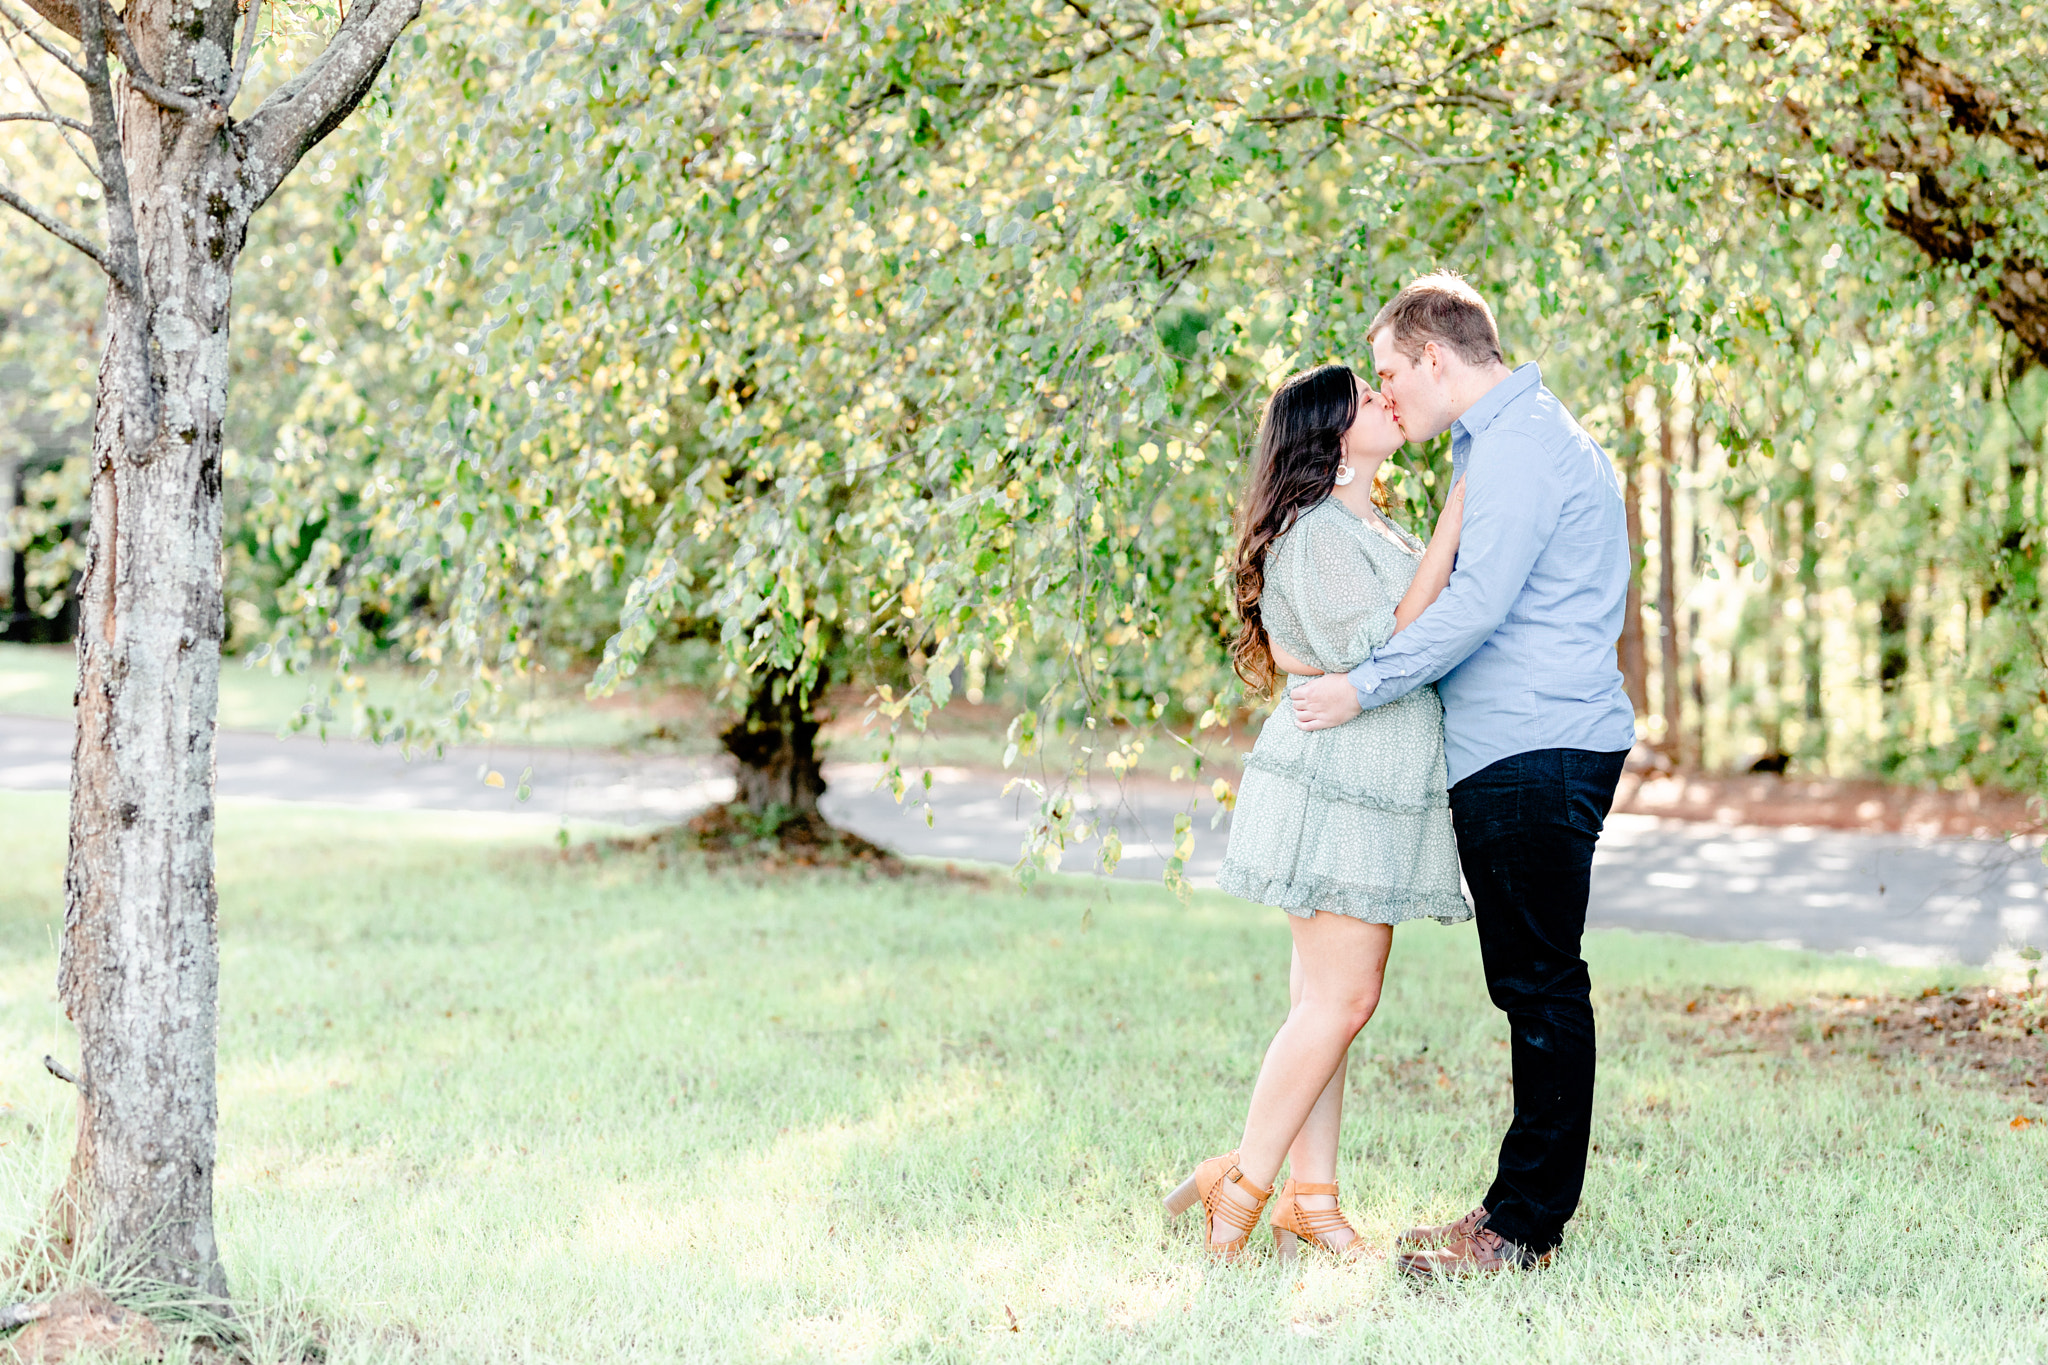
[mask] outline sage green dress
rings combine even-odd
[[[1435,686],[1425,686],[1328,730],[1302,731],[1284,696],[1265,722],[1246,764],[1218,886],[1233,894],[1305,917],[1323,910],[1388,924],[1429,916],[1449,925],[1473,915],[1461,892],[1458,860],[1448,804],[1441,704]],[[1388,641],[1395,631],[1394,609],[1414,577],[1424,547],[1380,517],[1369,525],[1332,497],[1307,511],[1267,549],[1261,613],[1271,638],[1301,661],[1332,674],[1347,672]]]

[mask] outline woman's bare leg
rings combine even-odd
[[[1288,1177],[1301,1184],[1334,1184],[1341,1133],[1343,1096],[1348,1066],[1348,1047],[1288,1151]],[[1298,948],[1293,954],[1290,975],[1290,1006],[1299,1006],[1303,976]],[[1336,1196],[1319,1194],[1296,1194],[1300,1207],[1310,1210],[1338,1208]],[[1327,1235],[1325,1241],[1339,1250],[1353,1238],[1349,1232],[1340,1230]]]
[[[1334,1074],[1324,1088],[1287,1153],[1290,1178],[1303,1183],[1334,1183],[1341,1130],[1343,1091],[1348,1060],[1348,1047]],[[1290,966],[1290,1012],[1301,1004],[1303,971],[1299,949],[1294,949]]]
[[[1239,1150],[1239,1170],[1255,1185],[1269,1188],[1290,1148],[1301,1144],[1294,1178],[1319,1183],[1333,1180],[1340,1122],[1344,1062],[1349,1043],[1376,1009],[1391,941],[1391,926],[1370,924],[1342,915],[1321,912],[1310,918],[1289,917],[1296,951],[1289,975],[1293,1009],[1268,1048],[1256,1085]],[[1242,1200],[1234,1184],[1224,1183],[1225,1196]],[[1305,1205],[1329,1207],[1327,1195]],[[1213,1228],[1228,1241],[1229,1228]]]

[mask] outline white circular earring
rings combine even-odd
[[[1340,463],[1334,478],[1335,485],[1340,487],[1349,485],[1356,477],[1355,471],[1349,463]]]

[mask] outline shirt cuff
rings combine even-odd
[[[1375,661],[1369,659],[1352,670],[1347,676],[1357,694],[1362,708],[1369,709],[1374,704],[1372,696],[1384,680],[1382,673]]]

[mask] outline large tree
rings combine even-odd
[[[263,15],[257,0],[241,12],[233,0],[132,0],[125,9],[68,0],[28,0],[41,21],[0,5],[11,46],[34,46],[39,62],[21,65],[31,103],[0,118],[43,125],[97,180],[98,223],[71,221],[2,183],[0,200],[89,259],[105,277],[105,336],[92,433],[91,525],[80,595],[79,669],[60,994],[80,1037],[81,1125],[64,1206],[76,1246],[219,1299],[227,1288],[214,1237],[217,952],[214,868],[214,731],[222,633],[222,436],[228,389],[228,330],[235,269],[252,217],[305,155],[363,101],[420,0],[365,0],[349,9],[313,59],[237,118]]]
[[[1234,456],[1262,387],[1316,341],[1355,357],[1375,291],[1474,228],[1471,184],[1400,185],[1392,157],[1437,169],[1482,161],[1452,146],[1459,110],[1496,108],[1480,77],[1512,19],[1482,4],[1419,24],[1359,26],[1340,5],[1303,5],[1288,15],[1015,0],[988,6],[624,6],[557,15],[515,6],[430,37],[439,81],[475,72],[453,134],[426,146],[395,127],[386,151],[356,163],[394,211],[369,221],[386,270],[358,273],[348,308],[363,330],[315,384],[292,442],[321,452],[279,511],[324,530],[286,594],[300,644],[406,648],[424,661],[498,669],[526,659],[563,592],[622,584],[599,686],[632,669],[650,643],[684,629],[720,642],[748,704],[733,744],[747,791],[778,794],[757,753],[807,766],[808,702],[822,668],[881,686],[880,705],[912,717],[1003,665],[1041,665],[1037,717],[1019,721],[1018,757],[1028,758],[1040,719],[1079,728],[1113,771],[1132,754],[1127,723],[1232,711],[1216,647],[1225,619],[1214,584]],[[1422,234],[1392,263],[1365,249],[1358,224],[1410,201]],[[517,69],[476,59],[517,31],[528,55]],[[1080,828],[1054,798],[1038,852]],[[1066,774],[1036,774],[1050,798]]]
[[[471,705],[573,613],[611,632],[601,682],[680,633],[718,642],[728,663],[767,755],[801,752],[815,669],[877,685],[877,705],[911,717],[995,669],[1032,673],[1016,757],[1061,723],[1114,774],[1145,744],[1172,752],[1238,706],[1219,644],[1230,622],[1214,583],[1251,420],[1277,373],[1314,358],[1364,358],[1360,326],[1403,275],[1445,263],[1470,273],[1499,305],[1510,340],[1626,459],[1630,392],[1701,432],[1714,457],[1700,480],[1702,573],[1756,570],[1809,614],[1766,613],[1729,660],[1728,711],[1776,728],[1781,701],[1736,706],[1753,663],[1781,682],[1802,757],[1825,763],[1830,739],[1816,674],[1833,565],[1959,563],[1913,615],[1925,625],[1963,595],[1982,603],[2006,569],[1956,553],[2023,506],[2025,450],[1986,476],[1959,436],[1990,409],[1945,396],[1982,375],[1986,318],[2011,325],[1978,264],[1934,269],[1888,213],[1904,182],[1834,158],[1846,138],[1881,142],[1902,88],[1867,37],[1892,6],[1825,4],[1797,22],[1764,6],[1448,4],[1415,15],[1314,3],[1248,10],[1016,0],[990,5],[493,7],[432,31],[407,110],[342,160],[361,192],[345,226],[364,262],[278,314],[316,318],[320,365],[263,478],[266,528],[299,556],[281,595],[289,651],[397,649],[462,679]],[[1954,70],[1997,70],[2024,107],[2031,30],[1995,3],[1922,42]],[[1989,133],[1950,158],[1957,174],[1991,166],[2022,248],[2034,168]],[[1038,853],[1079,830],[1056,763],[1032,772],[1046,799]],[[2019,782],[2048,749],[2030,730],[1980,751],[1985,772]],[[1871,457],[1839,484],[1822,452],[1867,434]],[[1941,468],[1908,476],[1885,444],[1942,451]],[[2020,687],[1992,706],[2007,728],[2035,705]],[[1949,743],[1938,717],[1910,722],[1923,753]],[[1404,481],[1417,494],[1441,465],[1434,451]],[[1915,673],[1946,684],[1930,649]]]

